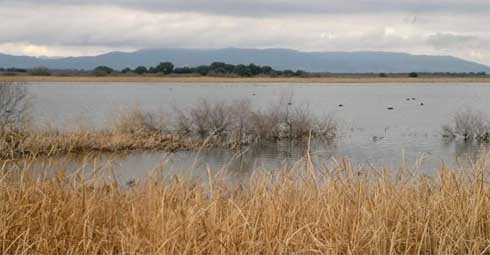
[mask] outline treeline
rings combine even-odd
[[[55,75],[62,76],[107,76],[130,75],[157,75],[180,76],[210,76],[233,77],[253,77],[257,76],[274,77],[408,77],[480,77],[489,75],[485,72],[421,72],[399,73],[340,73],[318,72],[309,72],[301,70],[276,70],[269,66],[263,66],[252,64],[245,65],[241,64],[235,65],[222,62],[215,62],[209,65],[202,65],[195,67],[175,67],[173,63],[169,62],[163,62],[153,67],[140,66],[133,68],[128,67],[121,70],[117,70],[107,66],[99,66],[91,70],[70,70],[48,69],[47,67],[23,68],[9,67],[11,68],[0,68],[0,75],[22,75],[45,76]]]
[[[237,76],[241,77],[266,76],[304,76],[310,73],[300,70],[276,70],[269,66],[261,66],[253,64],[245,65],[241,64],[235,65],[222,62],[215,62],[209,65],[202,65],[195,67],[176,67],[170,62],[163,62],[152,67],[139,66],[133,69],[128,67],[120,71],[122,73],[127,74],[131,73],[141,75],[145,74],[178,75],[189,75],[212,76]],[[117,72],[111,68],[106,66],[98,66],[92,72],[97,75],[106,75]]]

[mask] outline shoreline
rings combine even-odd
[[[407,77],[314,77],[310,78],[292,77],[291,78],[283,77],[274,78],[270,77],[253,77],[249,78],[235,77],[169,77],[161,76],[157,77],[153,76],[107,76],[103,77],[87,76],[0,76],[0,82],[89,82],[112,83],[110,82],[131,83],[143,82],[146,83],[271,83],[269,84],[278,83],[381,83],[379,84],[388,83],[490,83],[490,77],[419,77],[415,78]]]

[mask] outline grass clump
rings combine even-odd
[[[130,187],[105,179],[97,174],[68,173],[61,170],[54,175],[42,174],[31,169],[32,163],[26,160],[14,166],[5,165],[0,173],[0,248],[2,254],[249,254],[315,253],[326,254],[487,254],[490,246],[490,187],[488,183],[488,166],[486,160],[466,169],[449,169],[442,167],[437,175],[430,177],[408,173],[393,175],[388,171],[366,171],[352,167],[348,162],[326,169],[315,169],[309,164],[296,164],[303,167],[284,170],[273,176],[256,174],[240,185],[227,183],[225,179],[212,177],[206,182],[154,174],[134,182]]]

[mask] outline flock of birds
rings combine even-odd
[[[414,101],[417,99],[414,97],[410,98],[406,98],[406,101]],[[392,106],[390,106],[386,108],[388,109],[386,110],[394,110],[396,109]],[[426,105],[422,102],[418,105],[422,106]],[[338,107],[344,107],[344,105],[343,104],[339,104]]]
[[[373,136],[372,139],[375,143],[380,141],[384,139],[386,137],[382,136],[383,137],[377,136]],[[410,97],[406,98],[406,101],[414,101],[418,100],[414,97]],[[391,110],[389,111],[395,110],[395,107],[391,106],[387,107],[387,110]],[[343,104],[340,104],[337,106],[341,108],[345,106]],[[418,105],[423,106],[424,106],[424,103],[422,102]],[[389,128],[385,128],[385,135]],[[292,105],[292,102],[288,102],[288,105]],[[256,96],[256,94],[255,92],[251,95]]]
[[[406,101],[414,101],[418,100],[414,97],[410,97],[412,98],[406,98]],[[387,107],[387,110],[394,110],[396,109],[392,106]],[[345,106],[343,104],[339,104],[339,105],[337,106],[341,108]],[[418,105],[423,106],[424,106],[424,103],[422,102]],[[254,92],[251,94],[254,96],[258,95]],[[292,102],[288,102],[288,105],[292,105]]]

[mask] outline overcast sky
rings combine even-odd
[[[43,56],[69,56],[92,55],[116,50],[129,51],[146,48],[212,48],[235,47],[260,48],[289,48],[308,51],[340,51],[370,50],[403,52],[423,54],[452,55],[490,65],[490,0],[255,0],[46,0],[0,0],[0,52],[9,54]]]

